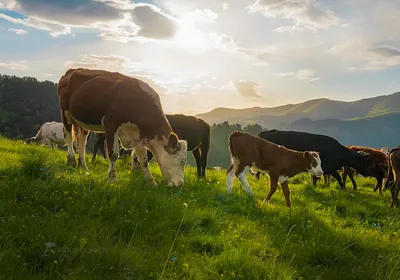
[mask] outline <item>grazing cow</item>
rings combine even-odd
[[[268,202],[277,189],[277,183],[280,182],[286,201],[287,207],[291,208],[290,193],[287,180],[299,173],[308,171],[317,176],[322,176],[323,172],[321,168],[321,160],[318,153],[313,151],[307,151],[301,152],[289,149],[265,140],[257,136],[242,132],[236,131],[230,134],[228,141],[231,160],[231,164],[227,171],[227,192],[231,192],[235,174],[248,194],[252,196],[252,192],[248,183],[246,176],[250,168],[253,172],[257,172],[269,173],[270,179],[270,189],[264,201]]]
[[[367,147],[357,146],[345,146],[354,151],[358,152],[360,151],[368,154],[367,165],[367,173],[362,176],[368,177],[372,177],[376,178],[377,182],[376,187],[375,185],[374,192],[379,189],[379,194],[382,195],[382,183],[386,176],[386,173],[381,167],[382,164],[387,166],[388,162],[386,154],[381,150]],[[357,172],[352,168],[344,165],[342,176],[342,182],[345,187],[347,177],[348,175],[353,185],[353,189],[357,191],[357,186],[354,177]],[[312,175],[313,183],[320,179]],[[325,178],[325,183],[330,180],[330,175],[327,175],[328,178]]]
[[[63,146],[66,144],[64,132],[62,123],[51,121],[53,122],[47,122],[42,125],[39,130],[36,136],[26,139],[25,142],[26,144],[33,143],[40,144],[52,147],[53,148],[57,148],[57,145],[61,145]]]
[[[94,145],[92,158],[92,162],[96,162],[95,161],[97,154],[99,148],[102,155],[106,160],[107,157],[105,151],[105,142],[106,138],[105,137],[105,133],[92,133],[96,135],[97,139]],[[123,156],[131,154],[131,150],[126,150],[122,148],[120,148],[119,153],[119,157],[123,157]],[[150,159],[147,160],[150,161]],[[148,154],[149,156],[149,151]]]
[[[361,151],[366,153],[369,155],[367,161],[367,174],[361,174],[365,177],[373,177],[377,180],[377,184],[374,188],[374,192],[379,189],[379,194],[382,195],[382,182],[386,177],[386,173],[381,167],[381,165],[388,166],[388,159],[385,153],[378,149],[360,146],[346,146],[350,149],[357,152]],[[353,185],[353,189],[356,190],[357,186],[353,176],[357,173],[354,169],[344,165],[343,170],[342,179],[344,187],[348,175]]]
[[[163,178],[169,186],[182,186],[184,182],[184,169],[187,158],[187,141],[179,140],[177,135],[173,132],[170,125],[163,112],[159,96],[148,84],[140,80],[118,73],[99,70],[78,69],[69,69],[58,83],[58,94],[62,120],[65,128],[68,148],[67,164],[76,166],[75,155],[72,149],[72,125],[78,125],[80,129],[77,136],[79,152],[79,165],[87,169],[85,158],[85,149],[88,131],[105,132],[109,164],[108,177],[110,181],[116,181],[116,161],[119,156],[119,138],[124,149],[135,149],[145,178],[150,182],[156,184],[148,168],[146,147],[154,154],[156,160],[160,167]]]
[[[332,175],[338,182],[342,189],[344,188],[341,178],[337,171],[343,167],[341,166],[348,166],[352,167],[360,174],[364,176],[368,174],[367,169],[367,164],[368,155],[363,152],[356,152],[349,149],[342,145],[336,140],[328,136],[303,132],[293,131],[282,131],[273,129],[275,130],[263,131],[259,133],[260,137],[266,140],[286,147],[287,148],[300,151],[313,150],[318,152],[322,161],[322,168],[325,174]]]
[[[388,187],[391,191],[391,196],[392,198],[390,206],[391,207],[395,206],[397,208],[399,207],[398,198],[398,194],[400,190],[400,147],[398,147],[391,150],[390,150],[388,158],[388,166],[382,165],[384,164],[381,165],[384,170],[387,170],[387,174],[384,185],[384,190],[388,189]]]
[[[207,164],[207,160],[210,144],[210,126],[206,122],[201,119],[197,118],[193,116],[188,116],[180,114],[176,114],[170,115],[167,114],[166,116],[174,132],[178,135],[179,139],[186,140],[188,145],[187,152],[192,151],[193,157],[195,158],[197,169],[197,177],[205,177],[206,170]],[[148,158],[149,162],[153,155],[151,152],[148,152]]]

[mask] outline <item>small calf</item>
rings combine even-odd
[[[231,160],[231,164],[227,171],[227,190],[230,194],[232,187],[235,174],[248,194],[252,196],[253,194],[248,183],[246,176],[250,169],[253,173],[257,171],[270,174],[271,186],[264,202],[268,202],[276,191],[278,181],[281,185],[286,201],[286,205],[291,209],[290,193],[287,180],[299,173],[309,171],[314,175],[319,177],[323,175],[323,171],[321,167],[321,160],[318,152],[310,151],[301,152],[289,149],[265,140],[260,137],[246,133],[236,131],[230,134],[228,141]]]

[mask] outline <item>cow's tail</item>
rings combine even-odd
[[[239,131],[234,131],[229,135],[228,142],[228,146],[231,157],[231,161],[234,161],[232,160],[237,159],[237,152],[236,152],[234,143],[237,138],[243,135],[243,133]]]

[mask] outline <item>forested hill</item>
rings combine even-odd
[[[239,109],[217,108],[209,112],[196,115],[210,123],[220,123],[226,121],[230,123],[237,123],[241,124],[250,123],[257,123],[265,127],[270,127],[283,128],[293,121],[303,118],[308,118],[312,120],[331,119],[348,119],[359,118],[383,114],[400,112],[400,91],[392,94],[363,99],[351,102],[337,101],[324,98],[311,100],[296,104],[290,104],[276,107],[266,108],[259,107]]]
[[[21,78],[13,76],[4,75],[0,75],[0,134],[10,138],[24,138],[34,136],[43,123],[49,121],[60,121],[60,113],[56,88],[56,84],[49,81],[40,81],[31,77],[25,77]]]

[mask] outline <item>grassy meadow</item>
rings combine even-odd
[[[291,213],[286,206],[280,187],[268,205],[261,203],[269,188],[269,178],[263,175],[260,181],[249,175],[249,182],[255,194],[254,199],[249,199],[236,179],[232,195],[227,194],[225,188],[225,171],[208,170],[207,180],[197,180],[195,167],[187,167],[184,187],[180,189],[168,187],[161,182],[161,175],[157,165],[151,163],[150,168],[159,185],[155,187],[147,185],[140,173],[130,173],[130,159],[120,159],[117,168],[118,183],[108,184],[106,180],[108,164],[100,155],[93,165],[88,154],[89,173],[66,167],[66,152],[28,145],[0,138],[0,280],[19,279],[393,279],[400,278],[400,210],[389,209],[390,195],[388,191],[381,196],[373,192],[375,179],[358,178],[359,190],[354,191],[349,180],[346,191],[341,191],[333,179],[330,188],[319,182],[317,187],[312,187],[309,174],[298,175],[289,182],[293,207]]]

